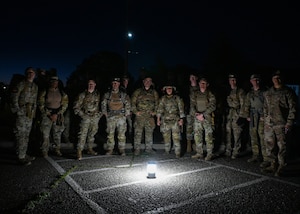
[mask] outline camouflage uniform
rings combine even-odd
[[[126,119],[130,114],[131,108],[130,99],[128,95],[124,92],[119,90],[115,91],[111,90],[111,91],[105,93],[103,101],[101,103],[101,108],[102,112],[106,117],[107,123],[107,127],[106,131],[108,135],[107,138],[107,155],[112,154],[115,144],[115,133],[117,133],[118,145],[119,152],[123,156],[125,155],[126,137],[127,126]]]
[[[206,160],[211,160],[213,155],[214,143],[213,130],[214,132],[213,125],[213,113],[216,108],[216,99],[214,94],[209,90],[207,89],[203,92],[199,90],[192,95],[191,104],[191,109],[190,113],[194,118],[193,131],[194,129],[194,136],[196,147],[196,155],[192,156],[192,158],[203,158],[203,139],[205,140],[207,153]],[[203,114],[204,119],[205,120],[201,121],[196,118],[197,114]]]
[[[169,94],[171,95],[167,94],[163,96],[162,96],[159,102],[157,110],[157,114],[158,121],[160,120],[161,121],[160,126],[160,130],[163,136],[165,147],[165,151],[168,155],[171,149],[171,145],[172,139],[174,144],[176,157],[180,157],[181,153],[180,134],[181,129],[179,125],[179,120],[184,118],[185,117],[184,110],[184,105],[182,99],[177,95]]]
[[[38,86],[34,82],[30,82],[26,80],[22,80],[12,91],[11,96],[11,109],[12,113],[16,113],[16,121],[14,131],[16,140],[17,148],[17,153],[19,160],[25,160],[28,147],[30,133],[32,128],[33,119],[35,116],[37,104]],[[30,164],[30,160],[25,163]]]
[[[252,88],[247,94],[245,100],[244,109],[244,116],[242,117],[249,118],[250,123],[249,126],[249,131],[251,143],[252,153],[252,158],[247,161],[249,162],[254,162],[259,161],[261,155],[264,162],[265,160],[266,162],[266,149],[264,139],[264,126],[263,105],[264,101],[263,94],[265,90],[264,90],[260,87],[257,89]],[[252,74],[251,79],[260,78],[256,75],[253,75]]]
[[[71,144],[70,139],[70,109],[68,109],[65,111],[64,118],[64,124],[65,128],[62,134],[62,138],[64,143],[69,144]]]
[[[264,128],[266,147],[266,151],[268,160],[272,165],[266,169],[266,171],[275,172],[275,175],[280,176],[282,170],[286,164],[286,147],[287,143],[286,139],[286,135],[292,127],[296,117],[296,97],[294,91],[286,86],[282,85],[277,88],[272,87],[264,93],[264,118],[265,124]],[[281,74],[278,72],[280,74],[273,74],[278,76]]]
[[[194,116],[190,114],[190,109],[191,108],[187,109],[188,115],[187,113],[186,120],[186,130],[187,148],[187,152],[191,152],[192,148],[191,150],[192,142],[190,141],[194,140],[194,132],[193,128],[194,120]],[[199,90],[199,87],[197,86],[190,86],[189,90],[189,94],[190,104],[191,106],[191,100],[194,95],[195,92]]]
[[[94,142],[95,140],[95,136],[98,131],[99,121],[101,117],[101,113],[99,109],[100,99],[100,94],[96,88],[93,92],[85,91],[80,93],[74,103],[73,107],[75,115],[77,115],[81,118],[80,125],[80,129],[78,134],[77,153],[78,159],[81,160],[82,156],[82,152],[87,142],[87,146],[88,154],[97,155],[97,154],[93,149]]]
[[[140,150],[140,147],[142,140],[143,131],[145,131],[145,142],[146,152],[152,153],[153,137],[153,132],[156,126],[154,117],[157,110],[159,99],[159,95],[157,91],[151,86],[151,88],[147,90],[143,87],[135,90],[132,95],[131,101],[133,114],[135,114],[134,129],[134,144],[135,154],[138,155]],[[140,111],[140,115],[136,114]]]
[[[56,155],[60,156],[62,155],[60,151],[61,145],[61,139],[62,133],[65,129],[64,124],[64,113],[68,106],[68,95],[64,92],[58,88],[55,89],[50,93],[50,87],[46,90],[42,91],[39,95],[38,100],[38,104],[42,117],[41,125],[41,129],[43,140],[42,147],[41,145],[42,152],[44,157],[47,157],[50,146],[50,138],[51,132],[53,138],[55,150]],[[51,105],[54,101],[52,96],[48,95],[54,93],[58,96],[56,101],[60,102],[60,106],[57,108],[50,108]],[[51,117],[54,115],[57,115],[57,121],[52,121]],[[54,79],[50,81],[56,81]]]
[[[231,156],[233,160],[237,157],[240,151],[242,145],[241,142],[241,135],[243,130],[242,126],[241,126],[237,124],[237,120],[242,116],[242,112],[245,100],[245,91],[241,88],[237,87],[233,89],[231,89],[230,93],[227,97],[227,103],[229,108],[226,120],[226,156]],[[233,142],[233,148],[232,145],[232,140]],[[233,135],[233,140],[232,138]]]

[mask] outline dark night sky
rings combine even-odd
[[[208,50],[214,43],[220,34],[225,34],[235,49],[239,51],[245,60],[260,64],[282,68],[300,68],[300,57],[299,8],[287,1],[269,4],[255,3],[255,1],[239,1],[239,3],[228,3],[231,1],[194,1],[190,0],[180,1],[162,1],[113,0],[109,1],[84,1],[67,3],[52,1],[37,1],[33,3],[29,1],[12,1],[1,6],[0,21],[1,26],[0,55],[0,81],[8,83],[14,73],[23,73],[24,69],[29,66],[48,69],[53,68],[57,69],[59,77],[64,81],[84,59],[97,52],[106,50],[125,54],[126,27],[135,34],[131,42],[131,50],[139,52],[129,57],[129,68],[132,73],[136,73],[140,67],[148,67],[155,64],[158,56],[164,60],[169,67],[178,64],[185,64],[200,69],[207,55]]]

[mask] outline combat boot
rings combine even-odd
[[[25,158],[26,160],[30,161],[30,162],[35,160],[36,158],[33,156],[26,155]]]
[[[256,156],[254,156],[246,161],[249,163],[252,163],[259,162],[259,158]]]
[[[138,147],[136,150],[135,148],[134,154],[135,156],[139,156],[140,154],[140,149]]]
[[[96,152],[91,148],[89,148],[87,152],[87,154],[96,156],[98,153]]]
[[[191,140],[187,140],[187,153],[191,153],[192,151],[192,144]]]
[[[230,157],[231,156],[231,152],[230,151],[226,151],[225,154],[226,157]]]
[[[268,161],[264,161],[260,164],[260,168],[265,168],[270,166],[272,164]]]
[[[78,161],[82,160],[82,150],[78,149],[77,152],[77,160],[80,160]]]
[[[270,164],[271,165],[265,168],[261,170],[264,172],[267,173],[275,173],[277,169],[277,164],[274,162],[273,162]]]
[[[113,150],[107,150],[106,155],[112,155],[113,154]]]
[[[278,177],[283,175],[284,167],[284,165],[279,165],[278,169],[277,170],[274,175]]]
[[[42,151],[42,156],[45,158],[49,157],[48,156],[48,152],[46,151]]]
[[[203,154],[197,153],[190,158],[194,159],[198,159],[203,158]]]
[[[22,165],[26,166],[31,165],[31,161],[30,161],[25,158],[21,158],[17,161],[19,161],[20,165]]]
[[[119,152],[121,156],[126,156],[125,149],[119,149]]]
[[[180,153],[176,153],[176,158],[181,158],[181,154]]]
[[[211,154],[207,154],[207,156],[205,158],[206,161],[209,161],[213,159],[213,154],[209,153]]]
[[[62,155],[61,151],[59,150],[61,149],[55,149],[55,152],[56,156],[61,157]]]

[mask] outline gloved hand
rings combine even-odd
[[[237,123],[238,126],[243,126],[247,121],[247,119],[242,117],[239,117],[236,123]]]

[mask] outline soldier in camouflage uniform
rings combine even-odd
[[[25,71],[25,79],[18,84],[12,89],[11,96],[11,109],[12,113],[16,114],[16,122],[14,130],[16,141],[17,150],[16,150],[18,158],[20,164],[25,165],[30,165],[35,158],[36,157],[30,157],[27,153],[28,146],[30,133],[32,128],[33,119],[35,116],[37,104],[38,86],[33,82],[35,77],[36,72],[32,67],[28,67]]]
[[[226,121],[226,150],[225,154],[228,158],[230,155],[232,159],[236,159],[240,151],[242,145],[241,144],[242,133],[243,129],[242,124],[237,124],[238,119],[243,116],[242,115],[242,111],[244,107],[245,97],[245,91],[241,88],[237,86],[237,79],[235,75],[231,73],[228,77],[230,88],[231,89],[229,94],[227,97],[228,112]],[[232,140],[233,142],[233,148],[232,145]]]
[[[205,140],[207,153],[205,160],[210,160],[213,158],[214,140],[213,117],[213,113],[216,108],[216,100],[215,96],[208,88],[209,84],[206,78],[203,77],[199,79],[199,86],[200,90],[196,91],[191,98],[191,106],[190,113],[194,118],[193,131],[194,129],[194,136],[196,147],[196,154],[191,157],[197,159],[204,157],[204,150],[203,148],[204,144],[203,139]]]
[[[87,85],[87,89],[80,93],[74,103],[73,109],[75,114],[81,118],[80,125],[80,129],[78,134],[77,153],[77,159],[80,160],[82,159],[82,152],[87,141],[87,153],[90,155],[98,155],[93,149],[93,145],[95,140],[95,136],[98,131],[98,127],[99,121],[101,117],[101,113],[99,109],[100,99],[100,94],[96,88],[96,81],[93,79],[89,79]]]
[[[187,108],[186,109],[187,114],[186,119],[186,131],[187,147],[187,151],[189,154],[192,150],[192,146],[193,144],[192,142],[194,139],[193,132],[194,116],[190,115],[190,107],[191,99],[194,95],[195,92],[199,90],[198,83],[198,76],[195,75],[197,74],[192,73],[189,77],[190,84],[189,91],[189,105],[186,105]]]
[[[296,97],[294,91],[290,88],[286,86],[282,83],[282,75],[279,70],[273,73],[272,78],[273,86],[267,90],[264,94],[264,108],[263,106],[264,114],[264,133],[265,137],[267,158],[271,165],[263,170],[266,172],[270,172],[275,173],[275,176],[281,176],[286,165],[286,159],[287,141],[286,137],[292,128],[296,117]]]
[[[50,135],[52,134],[55,150],[55,154],[58,156],[62,156],[61,150],[61,136],[64,129],[64,113],[68,106],[68,96],[62,89],[58,87],[59,80],[57,76],[50,77],[50,84],[48,88],[40,93],[38,99],[38,104],[42,117],[41,125],[40,126],[42,134],[43,142],[41,147],[42,151],[43,157],[48,157],[48,153],[50,146]]]
[[[113,78],[111,83],[112,87],[109,91],[104,94],[104,97],[101,103],[101,107],[102,113],[106,116],[107,124],[107,128],[106,130],[108,135],[107,138],[107,150],[106,155],[112,155],[114,150],[115,142],[115,135],[117,132],[118,146],[119,152],[121,156],[125,156],[126,136],[127,127],[126,118],[130,116],[131,105],[129,96],[123,91],[120,90],[120,78]]]
[[[140,148],[142,140],[143,133],[145,130],[145,142],[146,152],[150,154],[154,152],[152,147],[153,145],[153,133],[156,125],[154,116],[155,117],[159,100],[159,95],[157,91],[153,88],[152,77],[145,77],[143,80],[143,87],[137,89],[133,92],[131,100],[132,107],[132,111],[135,116],[134,127],[134,155],[140,155]]]
[[[259,162],[262,157],[263,163],[261,163],[261,167],[266,166],[267,162],[266,150],[265,146],[264,137],[264,126],[263,105],[264,101],[263,94],[265,90],[261,87],[260,82],[260,77],[257,73],[250,76],[250,81],[252,85],[251,90],[247,93],[245,101],[243,117],[247,119],[250,123],[249,128],[250,139],[251,141],[252,157],[246,161],[251,162]]]
[[[171,148],[171,143],[173,139],[175,150],[175,154],[178,159],[181,155],[181,150],[180,133],[183,126],[183,120],[185,116],[184,111],[184,105],[182,99],[177,95],[175,95],[176,87],[171,84],[169,84],[163,87],[165,95],[161,97],[157,110],[157,125],[160,126],[160,130],[163,136],[165,148],[165,153],[169,155]]]

